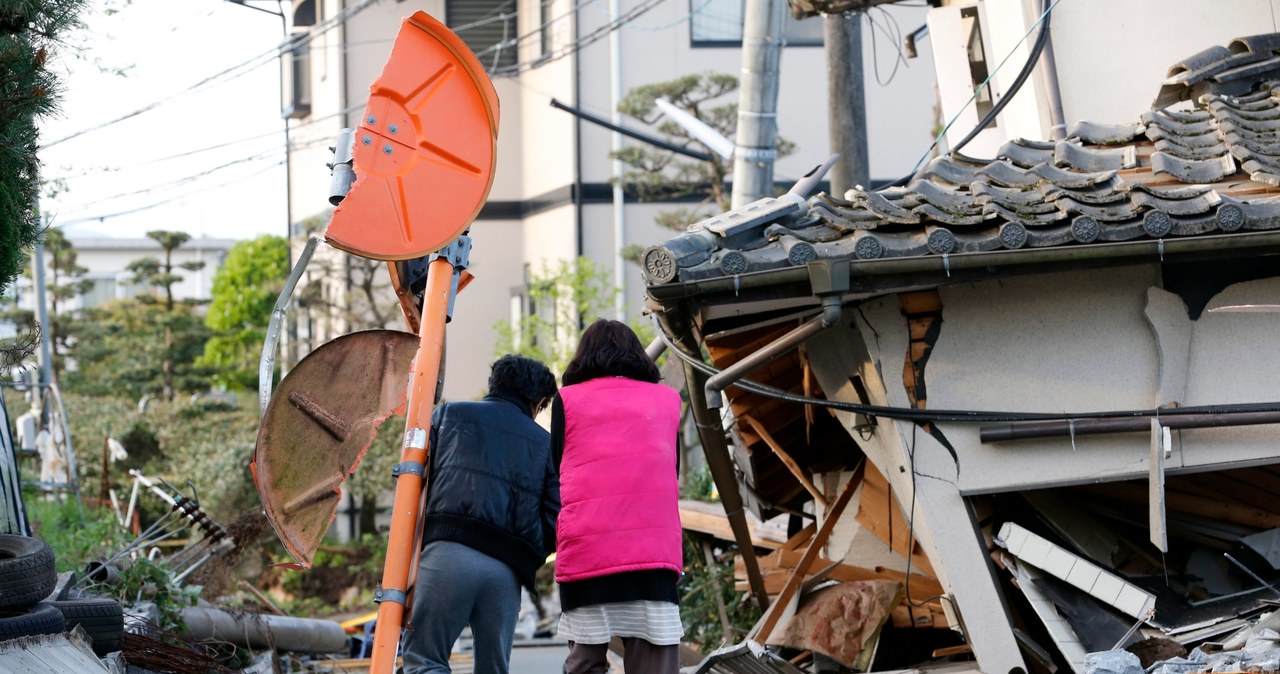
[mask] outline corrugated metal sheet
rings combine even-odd
[[[694,674],[803,674],[803,672],[785,660],[769,652],[759,642],[747,641],[737,645],[720,649],[710,654],[698,667]]]
[[[71,633],[25,637],[0,643],[0,674],[65,674],[72,672],[79,674],[109,673],[109,671],[93,653],[90,639],[78,626]]]
[[[2,398],[0,401],[0,534],[21,535],[31,535],[22,500],[21,487],[16,458],[16,449],[10,431],[10,419]]]

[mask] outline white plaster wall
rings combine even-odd
[[[873,179],[896,178],[907,171],[928,145],[933,117],[934,76],[930,43],[922,40],[919,58],[901,63],[893,73],[899,45],[889,38],[893,29],[885,13],[895,19],[904,34],[924,24],[926,12],[921,8],[890,5],[872,11],[878,25],[873,46],[871,24],[862,25],[870,172]],[[740,74],[742,53],[738,47],[692,48],[687,20],[690,4],[687,0],[661,3],[620,33],[623,53],[622,91],[692,73],[714,72]],[[826,62],[823,47],[789,46],[784,49],[780,64],[778,116],[779,134],[797,144],[793,155],[780,159],[775,166],[775,179],[786,181],[797,179],[829,155]],[[609,113],[609,65],[607,39],[583,49],[579,59],[584,83],[579,104],[590,112],[608,117]],[[609,131],[588,125],[584,127],[584,176],[587,181],[602,182],[612,175],[608,157]],[[587,32],[607,22],[602,4],[583,11],[580,32]],[[641,126],[636,120],[627,118],[625,123]],[[884,85],[877,83],[876,65]],[[733,94],[725,102],[737,100]]]
[[[520,242],[521,222],[512,220],[482,220],[472,225],[473,252],[469,269],[477,277],[459,294],[453,318],[447,329],[445,400],[466,400],[479,398],[484,394],[489,372],[488,365],[496,358],[494,323],[506,317],[512,288],[520,286],[523,280],[523,251]]]
[[[929,409],[1059,413],[1146,410],[1171,401],[1184,406],[1280,401],[1280,359],[1270,358],[1280,317],[1274,314],[1207,312],[1191,323],[1179,298],[1154,287],[1159,282],[1153,267],[1135,267],[1097,272],[1069,272],[942,288],[943,324],[925,371]],[[916,472],[955,483],[960,492],[970,494],[1143,477],[1148,473],[1149,438],[1145,432],[1048,438],[989,444],[979,442],[977,424],[939,424],[960,457],[958,470],[949,454],[922,431],[916,431]],[[1275,425],[1182,431],[1166,467],[1172,471],[1273,460],[1279,451]],[[887,384],[887,401],[906,406],[901,376],[907,345],[906,323],[896,296],[864,303],[859,319],[877,375]],[[1280,295],[1280,277],[1230,286],[1214,298],[1209,306],[1274,303]],[[899,432],[911,443],[909,426]]]
[[[84,278],[99,279],[121,279],[133,276],[125,270],[131,262],[151,256],[163,262],[163,252],[157,244],[149,239],[70,239],[77,253],[76,264],[88,270]],[[233,241],[222,239],[198,239],[189,241],[173,253],[172,258],[176,273],[183,278],[173,286],[175,298],[181,300],[189,299],[206,300],[210,298],[213,276],[221,266]],[[189,271],[178,268],[181,263],[203,261],[206,267],[198,271]],[[60,302],[60,308],[77,309],[79,304],[77,300]],[[46,252],[46,281],[53,282],[49,256]],[[60,278],[60,283],[66,283],[66,278]],[[27,284],[23,284],[23,288],[33,288]]]
[[[1058,4],[1052,12],[1052,39],[1066,127],[1083,120],[1112,124],[1136,122],[1143,111],[1149,110],[1170,66],[1209,47],[1228,44],[1233,38],[1278,31],[1279,0],[1125,0],[1075,0]],[[930,12],[931,38],[938,57],[935,61],[946,120],[960,114],[947,140],[954,143],[971,130],[978,119],[971,105],[961,111],[972,92],[962,43],[948,37],[958,36],[959,7],[981,4],[989,64],[992,68],[1011,53],[1007,63],[994,78],[994,92],[1001,97],[1025,61],[1036,32],[1020,45],[1016,44],[1040,16],[1039,3],[1029,0],[956,1]],[[991,128],[979,135],[965,150],[970,156],[991,157],[1004,141],[1013,138],[1049,139],[1051,134],[1043,82],[1037,72]]]
[[[1126,123],[1134,120],[1149,108],[1170,66],[1211,46],[1228,44],[1233,38],[1278,31],[1277,17],[1280,5],[1276,0],[1129,0],[1120,3],[1113,0],[1075,0],[1059,4],[1053,18],[1053,39],[1065,115],[1068,125],[1082,119],[1105,123]]]

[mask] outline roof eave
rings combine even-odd
[[[1259,256],[1280,254],[1280,230],[1250,233],[1108,243],[1034,249],[1024,249],[868,260],[849,260],[849,293],[871,297],[886,294],[927,289],[956,283],[971,282],[1009,276],[1176,261],[1219,258],[1244,252]],[[808,266],[796,266],[737,275],[647,286],[647,293],[652,300],[665,306],[687,301],[722,304],[744,303],[765,296],[813,297]],[[819,261],[811,265],[844,261]]]

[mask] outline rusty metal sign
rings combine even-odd
[[[382,424],[391,414],[403,414],[412,362],[418,347],[418,338],[410,333],[387,330],[372,330],[341,336],[310,353],[284,378],[270,402],[260,424],[251,469],[268,518],[286,549],[302,568],[309,568],[314,554],[334,518],[341,496],[341,483],[354,472]]]

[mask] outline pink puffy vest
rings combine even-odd
[[[557,526],[556,580],[564,583],[629,571],[668,569],[678,574],[682,571],[682,537],[678,505],[677,436],[680,412],[680,395],[669,387],[618,377],[604,377],[561,388],[565,417],[565,441],[560,476],[562,506]]]

